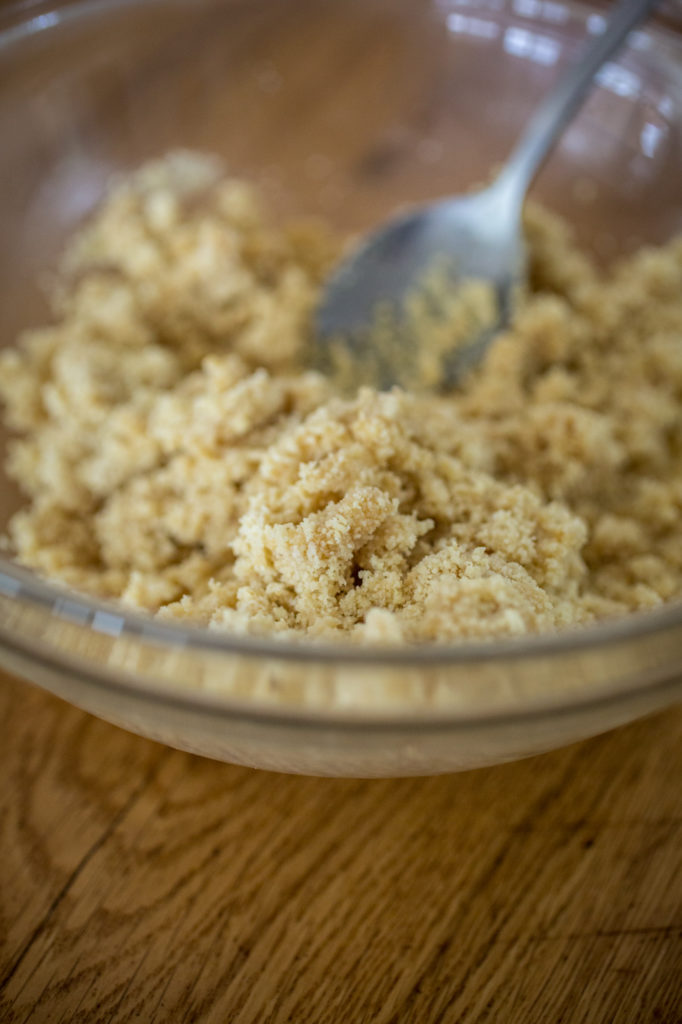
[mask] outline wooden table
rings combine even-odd
[[[0,866],[0,1018],[1,1022],[215,1022],[219,1024],[400,1024],[603,1024],[682,1022],[682,708],[585,743],[528,761],[450,777],[386,781],[322,780],[275,775],[208,762],[126,734],[8,677],[0,677]]]

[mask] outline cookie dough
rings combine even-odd
[[[29,499],[10,524],[10,542],[18,561],[68,586],[179,622],[192,621],[222,630],[387,643],[446,642],[548,631],[649,608],[682,596],[682,240],[642,251],[603,274],[573,245],[567,225],[545,211],[529,209],[526,226],[531,262],[530,286],[513,323],[459,390],[439,395],[365,389],[342,397],[332,381],[304,366],[312,311],[324,277],[342,249],[338,240],[321,224],[276,225],[261,209],[260,197],[249,185],[223,177],[213,160],[176,153],[118,184],[66,251],[51,298],[53,322],[24,336],[0,357],[0,388],[8,424],[19,433],[9,449],[8,466]]]

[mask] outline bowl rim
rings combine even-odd
[[[238,634],[191,624],[180,626],[108,601],[91,598],[62,584],[49,583],[28,570],[0,556],[0,595],[28,603],[63,619],[103,634],[204,653],[237,655],[249,658],[277,658],[285,661],[322,664],[417,668],[437,668],[543,657],[547,655],[585,652],[615,645],[644,636],[652,636],[682,625],[682,601],[672,602],[648,611],[641,611],[582,626],[567,628],[551,633],[540,633],[502,639],[451,644],[379,645],[366,646],[349,642],[333,643],[301,638]]]
[[[612,647],[638,638],[651,637],[682,626],[682,601],[579,627],[515,638],[447,644],[368,646],[286,637],[232,634],[195,625],[166,622],[108,601],[97,600],[58,583],[50,583],[0,554],[0,594],[101,633],[149,642],[170,650],[174,648],[255,659],[269,658],[308,664],[416,669],[463,667],[474,664],[537,659],[554,655],[573,654]],[[255,699],[241,700],[231,695],[156,685],[137,675],[131,683],[105,670],[96,660],[84,659],[88,683],[139,693],[162,702],[240,714],[248,717],[299,720],[362,723],[355,715],[345,716],[339,709],[277,704]],[[436,726],[522,718],[552,710],[575,711],[620,696],[674,685],[670,680],[656,681],[629,687],[610,684],[585,692],[580,689],[557,695],[558,700],[515,700],[514,704],[496,711],[477,708],[474,714],[433,705],[418,721]],[[0,54],[24,39],[90,15],[139,5],[141,0],[76,0],[61,8],[58,0],[13,0],[0,14],[7,27],[0,30]],[[651,23],[635,32],[638,39],[650,38],[676,51],[682,58],[682,36],[662,24]],[[603,17],[603,9],[575,0],[558,0],[573,18],[586,23],[591,16]],[[47,656],[36,649],[30,651],[0,625],[2,644],[38,661]],[[52,663],[69,664],[69,672],[85,675],[56,645],[44,644]],[[386,706],[370,719],[372,726],[405,723],[405,713],[392,716]],[[143,5],[187,4],[188,0],[142,0]],[[497,1],[494,13],[513,8],[514,0]],[[439,5],[449,10],[458,7],[458,0],[451,0]]]
[[[625,685],[617,682],[566,693],[546,692],[488,707],[480,705],[473,708],[410,704],[344,707],[272,701],[180,686],[137,676],[75,656],[40,640],[22,641],[0,625],[0,650],[7,651],[20,662],[44,669],[49,674],[58,669],[68,673],[69,682],[88,692],[97,690],[117,699],[122,697],[186,713],[262,726],[293,726],[300,730],[325,728],[346,732],[398,732],[407,736],[424,733],[466,731],[480,727],[499,728],[595,712],[646,694],[648,710],[674,703],[682,697],[682,677],[667,675]],[[62,687],[43,686],[63,697]]]

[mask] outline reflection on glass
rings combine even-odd
[[[523,58],[545,66],[553,65],[558,60],[561,49],[560,43],[553,38],[516,27],[511,27],[505,32],[504,41],[504,47],[505,51],[515,56]]]
[[[514,0],[513,5],[514,12],[521,16],[551,22],[557,24],[562,24],[566,22],[570,15],[567,7],[556,0]]]
[[[601,87],[619,96],[626,97],[635,97],[639,95],[642,89],[641,79],[633,72],[619,65],[612,63],[608,63],[597,73],[596,80]]]
[[[500,26],[496,23],[484,19],[467,16],[456,13],[450,13],[446,20],[447,26],[450,31],[457,34],[462,34],[481,38],[494,39],[499,35],[500,30]]]
[[[648,121],[642,129],[640,136],[641,149],[644,155],[652,159],[655,157],[665,133],[663,128]]]

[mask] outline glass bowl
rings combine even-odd
[[[178,147],[220,153],[234,173],[259,181],[277,212],[322,214],[344,230],[364,230],[399,205],[457,192],[485,179],[506,154],[529,113],[589,32],[598,32],[604,20],[597,11],[555,0],[109,0],[80,3],[27,1],[5,6],[0,14],[0,174],[2,322],[0,344],[12,344],[18,331],[46,317],[40,286],[68,234],[100,199],[111,176]],[[502,643],[400,650],[364,650],[238,637],[167,625],[54,588],[5,558],[0,565],[0,660],[5,667],[107,720],[172,745],[216,758],[292,772],[357,776],[419,774],[463,769],[539,752],[593,734],[668,705],[682,696],[682,607],[678,605],[577,631]],[[619,60],[602,71],[598,86],[539,177],[534,194],[571,219],[582,242],[604,260],[682,230],[682,43],[674,31],[653,27],[636,34]],[[0,530],[21,498],[4,476],[1,481]]]

